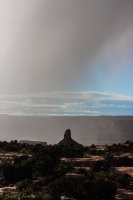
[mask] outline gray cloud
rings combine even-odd
[[[112,53],[116,50],[116,56],[119,51],[118,46],[120,46],[119,39],[127,31],[130,33],[132,29],[132,22],[133,16],[132,12],[133,8],[133,1],[131,0],[84,0],[34,0],[11,0],[1,0],[0,3],[0,65],[0,93],[19,93],[40,92],[52,90],[69,90],[78,88],[83,81],[84,76],[93,66],[93,62],[99,62],[107,52]]]
[[[82,92],[65,92],[51,93],[37,94],[25,96],[25,95],[20,96],[16,95],[2,96],[0,98],[0,114],[17,115],[30,115],[35,116],[33,115],[46,116],[52,116],[59,115],[57,116],[70,115],[75,116],[88,115],[86,116],[95,115],[120,115],[118,114],[123,115],[125,111],[129,113],[126,114],[128,114],[132,113],[133,105],[133,97],[128,96],[124,96],[116,94],[111,94],[99,92],[89,91],[86,91]]]

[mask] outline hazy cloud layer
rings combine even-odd
[[[107,115],[125,115],[123,114],[131,115],[133,111],[133,97],[125,96],[114,94],[103,93],[90,91],[86,91],[82,92],[65,92],[51,93],[37,94],[26,96],[16,96],[18,95],[10,96],[12,95],[6,96],[1,96],[0,99],[0,114],[17,115],[28,115],[49,116],[62,115],[79,116],[84,115],[89,116],[94,115],[92,116]]]
[[[19,94],[59,90],[77,90],[83,88],[84,78],[87,73],[88,84],[89,86],[89,79],[91,76],[91,70],[95,68],[95,64],[98,64],[95,70],[101,68],[100,63],[104,60],[114,60],[113,64],[109,70],[109,74],[111,81],[121,68],[121,64],[131,54],[133,47],[131,42],[133,30],[133,1],[131,0],[82,0],[11,0],[0,0],[0,94]]]

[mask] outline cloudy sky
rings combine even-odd
[[[51,115],[132,115],[133,113],[133,53],[133,1],[131,0],[50,0],[0,0],[0,114]]]

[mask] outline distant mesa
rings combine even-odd
[[[36,141],[26,140],[20,140],[19,143],[22,144],[35,145],[40,144],[44,146],[48,145],[47,144],[47,142]]]
[[[84,146],[80,144],[71,138],[71,130],[69,129],[68,128],[65,132],[63,140],[61,140],[58,144],[58,145],[68,147],[80,148]]]

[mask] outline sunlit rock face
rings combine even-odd
[[[70,147],[79,148],[83,146],[84,145],[82,145],[78,143],[74,140],[71,138],[71,130],[69,129],[68,128],[65,132],[63,140],[61,140],[58,144],[58,145],[67,146],[65,147]]]

